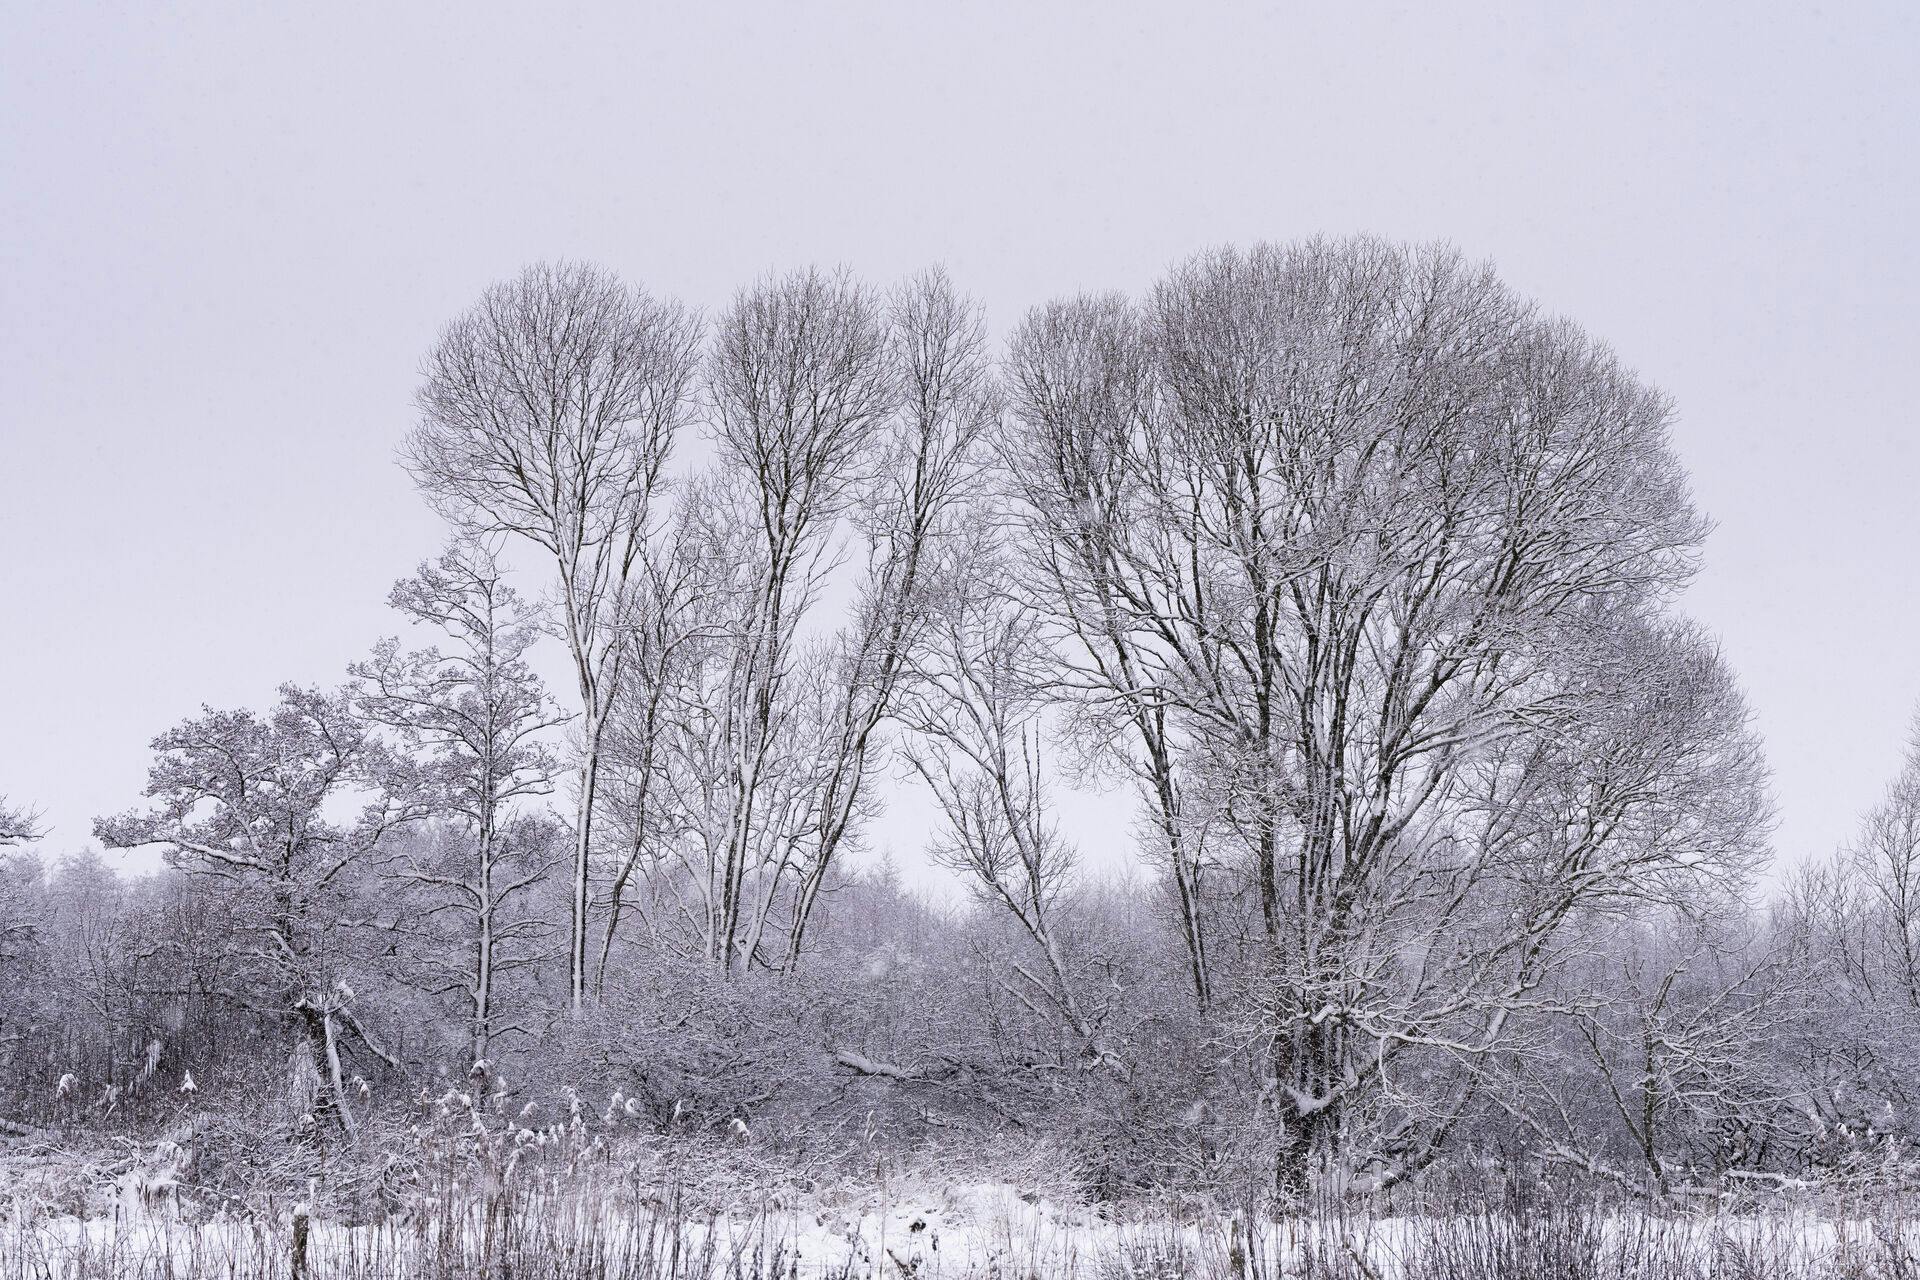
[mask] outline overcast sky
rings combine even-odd
[[[1677,443],[1717,529],[1687,608],[1717,632],[1748,689],[1775,773],[1783,858],[1831,850],[1887,782],[1920,689],[1920,463],[1914,423],[1919,5],[1881,4],[1148,5],[1017,3],[481,5],[93,5],[0,3],[0,791],[45,808],[55,854],[84,844],[92,816],[137,803],[154,735],[205,703],[264,706],[280,680],[329,683],[393,623],[382,602],[389,583],[438,546],[442,533],[394,462],[421,356],[440,325],[493,281],[540,257],[583,257],[709,309],[765,269],[840,262],[881,281],[940,260],[1006,330],[1026,306],[1069,290],[1142,287],[1172,260],[1206,245],[1357,231],[1452,242],[1605,339],[1678,401]],[[910,865],[922,840],[909,802],[881,830]],[[1082,833],[1102,853],[1122,832],[1090,817]]]

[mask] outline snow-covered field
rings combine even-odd
[[[907,1194],[859,1205],[805,1205],[696,1217],[637,1206],[618,1211],[599,1199],[469,1207],[357,1226],[316,1218],[309,1223],[306,1277],[518,1276],[623,1278],[922,1277],[1305,1277],[1567,1277],[1890,1277],[1911,1275],[1920,1255],[1920,1223],[1881,1216],[1824,1216],[1793,1210],[1684,1216],[1554,1214],[1525,1220],[1464,1216],[1268,1221],[1249,1228],[1235,1220],[1112,1219],[1090,1208],[1052,1203],[1009,1186],[981,1185]],[[164,1206],[128,1206],[110,1215],[85,1218],[33,1214],[17,1199],[0,1230],[0,1275],[75,1280],[82,1277],[259,1278],[294,1275],[293,1213],[193,1220]]]

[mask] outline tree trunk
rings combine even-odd
[[[354,1131],[354,1121],[347,1104],[335,1029],[331,1015],[318,1009],[308,1000],[302,999],[297,1007],[302,1023],[299,1049],[319,1086],[314,1109],[314,1119],[320,1128],[331,1127],[350,1138]]]
[[[592,727],[581,764],[580,800],[577,814],[575,858],[573,872],[571,933],[569,951],[570,975],[569,983],[570,1007],[577,1014],[583,1008],[586,984],[591,828],[599,766],[600,724]]]

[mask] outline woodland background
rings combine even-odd
[[[146,799],[96,826],[108,846],[159,848],[167,869],[136,880],[41,848],[27,796],[6,807],[0,936],[0,1096],[9,1133],[161,1137],[193,1147],[201,1180],[239,1193],[381,1162],[427,1129],[484,1147],[667,1141],[815,1179],[870,1167],[877,1155],[1054,1171],[1094,1201],[1178,1195],[1287,1204],[1487,1170],[1557,1171],[1652,1199],[1813,1180],[1905,1186],[1920,1137],[1911,1070],[1920,1057],[1920,744],[1837,855],[1771,879],[1766,771],[1737,679],[1682,602],[1708,527],[1668,439],[1673,406],[1605,346],[1451,250],[1356,238],[1208,251],[1179,262],[1142,296],[1086,293],[1037,305],[997,344],[978,305],[939,270],[886,286],[820,269],[763,277],[707,316],[582,263],[540,264],[489,289],[427,352],[403,463],[450,538],[391,592],[396,635],[343,658],[339,687],[287,686],[272,706],[192,712],[156,739]],[[912,777],[932,799],[927,846],[971,894],[949,902],[910,889],[862,844],[889,777]],[[1052,797],[1084,783],[1132,809],[1130,871],[1089,874]],[[551,690],[534,674],[544,652],[568,673]]]

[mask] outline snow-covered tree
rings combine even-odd
[[[445,645],[403,651],[397,639],[381,640],[370,659],[352,666],[354,707],[361,716],[392,731],[417,764],[407,781],[412,800],[442,822],[444,828],[402,860],[397,873],[430,902],[424,920],[435,925],[442,916],[458,921],[443,941],[456,953],[433,961],[439,987],[465,996],[472,1059],[484,1059],[496,1031],[530,1029],[519,1012],[500,1007],[499,979],[546,957],[547,923],[527,911],[524,899],[554,867],[555,825],[518,812],[525,800],[550,794],[559,768],[547,736],[564,721],[526,661],[540,634],[541,615],[508,586],[492,553],[479,542],[459,541],[391,591],[388,602],[413,624],[437,633]]]
[[[225,976],[220,995],[292,1025],[297,1076],[316,1093],[315,1118],[347,1131],[354,1127],[342,1066],[348,1038],[377,1057],[387,1058],[359,1015],[350,978],[356,896],[385,853],[383,844],[396,827],[424,816],[425,809],[396,784],[394,764],[355,713],[346,694],[286,685],[270,713],[208,710],[157,737],[146,793],[155,807],[97,821],[94,834],[112,849],[159,844],[170,864],[216,882],[231,900],[247,938],[242,967]],[[343,820],[334,813],[352,807],[356,799],[366,802],[357,816]]]
[[[979,305],[959,294],[944,272],[935,268],[896,287],[889,299],[887,349],[894,407],[881,440],[881,457],[853,514],[864,551],[861,578],[849,620],[825,649],[827,695],[823,757],[810,824],[814,832],[798,871],[785,960],[789,970],[800,963],[809,920],[871,800],[870,781],[882,754],[882,727],[896,706],[903,680],[942,606],[934,586],[965,521],[977,508],[980,444],[998,416],[999,400],[987,353],[984,315]]]
[[[18,852],[42,838],[43,832],[37,815],[27,808],[8,804],[5,796],[0,794],[0,872],[10,880],[28,877],[26,868],[11,865],[25,856]],[[17,893],[0,894],[0,962],[18,959],[20,950],[32,936],[35,927],[32,913]]]
[[[831,566],[835,522],[855,505],[874,469],[892,399],[884,305],[871,289],[850,276],[805,271],[743,289],[720,320],[707,368],[716,449],[727,474],[747,577],[719,725],[728,763],[719,809],[706,818],[716,864],[707,940],[711,956],[725,970],[754,964],[796,857],[801,797],[778,795],[784,766],[805,770],[794,740],[800,625]]]
[[[1071,592],[1050,609],[1080,646],[1061,686],[1134,735],[1126,750],[1150,789],[1176,784],[1156,814],[1179,875],[1197,876],[1202,860],[1170,845],[1204,812],[1214,859],[1230,862],[1254,912],[1244,1015],[1269,1054],[1270,1093],[1287,1133],[1278,1161],[1282,1184],[1299,1188],[1316,1168],[1351,1157],[1389,1180],[1428,1156],[1479,1087],[1471,1064],[1503,1048],[1578,914],[1619,900],[1684,894],[1697,877],[1737,877],[1759,855],[1765,822],[1758,757],[1738,691],[1710,645],[1663,613],[1691,572],[1703,527],[1667,438],[1668,402],[1572,325],[1544,318],[1481,268],[1451,253],[1356,240],[1209,252],[1177,266],[1141,305],[1084,297],[1037,309],[1013,339],[1015,496],[1046,557],[1036,582]],[[1379,1086],[1410,1059],[1467,1065],[1452,1094],[1395,1116]]]
[[[23,806],[9,804],[5,795],[0,793],[0,849],[21,847],[39,840],[44,834],[38,815],[30,809]]]
[[[460,527],[479,533],[499,532],[525,539],[545,552],[557,567],[557,619],[573,662],[580,710],[570,941],[570,999],[577,1010],[586,994],[592,868],[602,746],[619,690],[624,634],[619,624],[653,524],[673,439],[691,412],[700,328],[693,314],[591,266],[542,264],[488,290],[476,305],[448,326],[427,358],[425,378],[417,397],[423,420],[407,442],[406,465],[431,502]]]
[[[707,368],[717,469],[702,492],[707,595],[729,614],[710,634],[725,637],[689,675],[706,682],[681,752],[695,779],[717,768],[714,784],[695,783],[686,824],[708,865],[694,873],[706,916],[703,946],[724,969],[756,965],[793,970],[801,963],[809,921],[875,802],[871,781],[885,754],[884,726],[929,616],[929,585],[978,474],[977,447],[997,409],[980,310],[934,270],[883,294],[846,275],[807,271],[763,282],[739,294],[719,321]],[[854,601],[838,627],[820,616],[822,595],[851,587]]]
[[[1041,1022],[1063,1028],[1075,1050],[1072,1066],[1095,1065],[1124,1074],[1128,1068],[1104,1027],[1100,1009],[1085,999],[1080,956],[1070,955],[1062,922],[1075,855],[1050,812],[1044,754],[1049,699],[1047,656],[1036,617],[1009,599],[1000,566],[978,551],[965,568],[951,576],[931,640],[912,673],[910,693],[899,713],[914,733],[905,755],[914,771],[931,791],[944,822],[931,847],[937,861],[955,872],[988,909],[1010,916],[1031,945],[1029,958],[1009,958],[1006,991]]]

